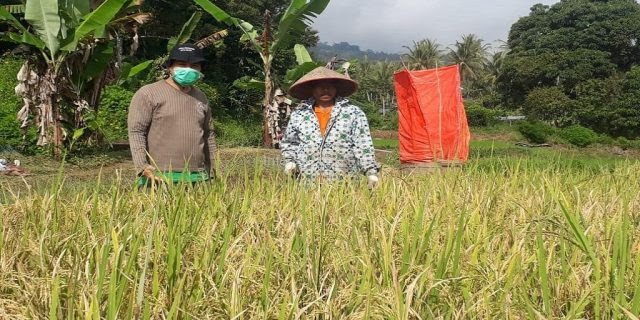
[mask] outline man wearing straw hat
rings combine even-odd
[[[345,99],[357,90],[358,84],[348,77],[325,67],[318,67],[300,79],[288,90],[290,95],[303,101],[292,114],[281,145],[282,153],[285,163],[285,173],[290,175],[298,171],[303,179],[333,180],[358,174],[366,174],[370,188],[376,186],[379,180],[377,175],[379,170],[376,160],[367,118],[362,110]]]

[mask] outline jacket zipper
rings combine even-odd
[[[337,113],[335,118],[331,119],[330,120],[330,124],[326,131],[321,144],[320,149],[320,160],[323,165],[324,165],[323,156],[324,147],[328,136],[334,126],[342,111],[342,108],[340,108]]]

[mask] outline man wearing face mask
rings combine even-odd
[[[128,128],[130,147],[134,164],[138,173],[138,185],[149,186],[161,182],[184,182],[193,184],[208,180],[215,175],[214,169],[216,146],[208,100],[204,93],[194,86],[203,76],[201,72],[203,62],[205,62],[201,49],[191,44],[180,44],[172,50],[165,65],[170,77],[142,87],[136,92],[131,102],[128,117]]]

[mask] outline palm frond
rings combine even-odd
[[[413,47],[404,46],[410,51],[406,56],[409,61],[409,67],[412,69],[428,69],[437,67],[440,63],[442,58],[442,51],[439,44],[434,40],[430,39],[427,39],[416,42],[414,41]]]

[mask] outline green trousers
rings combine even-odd
[[[188,183],[193,184],[210,180],[210,176],[207,172],[203,171],[188,172],[176,171],[172,171],[170,172],[157,172],[156,175],[164,181],[169,182],[176,184],[183,183]],[[137,186],[147,186],[151,185],[151,181],[146,177],[142,176],[137,178]]]

